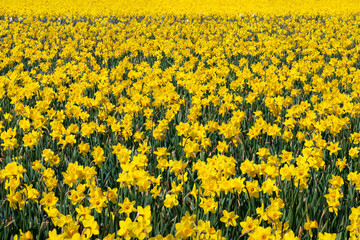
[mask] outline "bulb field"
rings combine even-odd
[[[297,0],[253,1],[157,1],[86,1],[80,0],[0,1],[0,239],[28,240],[33,239],[65,240],[94,239],[112,240],[117,239],[198,239],[300,240],[313,239],[325,240],[360,239],[360,4],[356,1],[301,1]]]

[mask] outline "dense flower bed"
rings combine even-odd
[[[186,7],[173,8],[168,15],[160,12],[170,3],[164,2],[164,8],[155,7],[153,13],[144,5],[131,14],[129,2],[122,10],[121,4],[100,8],[102,2],[94,2],[95,9],[85,8],[77,0],[72,7],[65,0],[56,9],[54,4],[29,6],[13,1],[0,18],[0,219],[0,238],[30,239],[188,239],[312,239],[358,239],[360,222],[359,194],[360,184],[359,162],[360,124],[360,32],[359,17],[352,2],[338,7],[339,14],[329,12],[336,0],[313,12],[314,5],[308,5],[304,13],[288,8],[289,14],[278,14],[265,6],[247,5],[243,14],[238,14],[239,7],[224,7],[223,14],[209,11],[211,4],[201,2],[189,9],[189,15],[184,14]]]

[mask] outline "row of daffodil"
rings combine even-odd
[[[95,1],[73,0],[54,0],[50,1],[44,0],[30,0],[26,1],[20,0],[0,0],[0,15],[9,15],[12,19],[17,16],[21,16],[54,17],[58,18],[62,16],[70,15],[86,17],[93,16],[109,16],[130,15],[134,16],[145,15],[166,14],[185,15],[210,15],[214,14],[226,16],[226,17],[235,15],[240,16],[250,14],[282,15],[287,14],[296,15],[319,14],[357,14],[360,10],[360,6],[358,0],[318,0],[314,1],[292,0],[227,0],[223,1],[209,0],[201,0],[197,1],[187,0],[149,0],[145,1],[141,0],[124,0],[120,1],[114,0],[99,0]]]
[[[358,239],[360,222],[359,193],[360,186],[359,155],[360,130],[359,126],[360,106],[359,15],[252,15],[225,17],[218,15],[193,17],[173,15],[98,17],[55,17],[3,16],[0,21],[0,105],[1,109],[0,188],[1,210],[0,239],[31,239],[240,239],[344,239]]]

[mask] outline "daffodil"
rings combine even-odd
[[[225,210],[223,212],[223,217],[220,218],[220,221],[224,223],[225,223],[226,227],[230,226],[228,225],[235,226],[237,225],[236,219],[240,217],[233,212],[229,212]]]
[[[314,229],[318,228],[318,225],[317,221],[310,221],[309,217],[307,215],[307,220],[305,224],[304,225],[304,229],[308,231],[311,238],[312,237],[313,237],[312,229]]]

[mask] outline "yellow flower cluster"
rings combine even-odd
[[[0,23],[0,199],[4,199],[0,213],[4,239],[16,233],[15,239],[32,239],[34,235],[41,239],[239,239],[299,239],[304,235],[321,239],[358,239],[360,222],[357,200],[360,195],[359,151],[360,147],[360,36],[359,19],[360,5],[355,1],[281,1],[146,1],[93,1],[85,5],[82,1],[0,1]]]
[[[0,14],[6,13],[10,15],[30,15],[43,17],[50,16],[58,17],[60,15],[83,16],[85,17],[94,16],[144,15],[163,14],[176,14],[180,15],[185,14],[196,15],[200,14],[205,16],[215,14],[229,16],[227,15],[268,14],[274,15],[281,14],[333,14],[356,13],[360,10],[359,4],[357,0],[320,0],[314,1],[292,0],[274,0],[270,1],[266,0],[249,1],[243,0],[228,0],[224,1],[206,0],[197,1],[185,0],[150,0],[146,1],[140,0],[125,0],[119,1],[113,0],[109,1],[101,0],[84,2],[84,0],[54,0],[50,1],[42,0],[32,1],[10,0],[0,0],[1,10]]]

